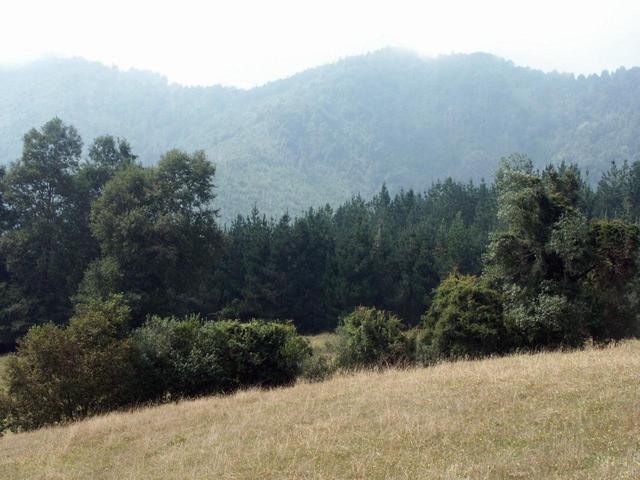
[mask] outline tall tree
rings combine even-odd
[[[103,298],[112,293],[125,293],[136,318],[140,320],[147,314],[182,314],[193,312],[208,313],[210,307],[209,285],[220,243],[220,237],[216,221],[217,212],[213,205],[214,198],[213,181],[215,169],[201,151],[191,155],[174,149],[164,155],[155,167],[130,166],[117,171],[112,179],[107,182],[101,195],[94,203],[91,216],[91,229],[100,246],[101,258],[92,264],[87,271],[77,298],[79,303],[96,297]]]
[[[74,176],[78,168],[83,143],[74,127],[64,125],[60,119],[56,118],[46,123],[40,130],[33,129],[24,136],[22,157],[12,164],[2,180],[3,197],[11,220],[0,241],[0,251],[6,263],[6,272],[11,279],[13,299],[4,311],[5,319],[4,324],[5,338],[23,334],[30,325],[48,320],[61,322],[67,319],[71,310],[70,297],[74,292],[85,252],[79,245],[73,234],[77,229],[79,220],[77,215],[79,194]]]
[[[80,180],[85,182],[94,197],[99,195],[107,182],[114,176],[117,171],[133,164],[138,156],[133,154],[131,146],[125,139],[115,138],[109,135],[97,137],[89,148],[87,161],[82,164],[79,173]]]

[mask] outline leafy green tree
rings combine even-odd
[[[576,294],[576,287],[570,276],[554,241],[554,233],[562,223],[562,219],[579,212],[581,182],[577,170],[563,166],[558,169],[549,166],[542,174],[534,171],[530,160],[522,156],[513,156],[503,160],[496,176],[496,186],[498,197],[498,219],[501,227],[493,236],[487,252],[485,274],[501,288],[505,294],[507,323],[512,324],[520,332],[522,341],[529,346],[538,346],[579,343],[584,337],[585,328]]]
[[[621,221],[602,221],[594,222],[591,226],[588,239],[592,248],[590,256],[593,263],[585,272],[583,279],[587,298],[592,309],[590,328],[590,334],[597,341],[619,340],[640,334],[638,312],[637,284],[638,278],[638,254],[640,250],[640,228],[636,225],[628,224]]]
[[[133,154],[131,146],[125,139],[115,138],[109,135],[97,137],[89,148],[88,157],[87,161],[81,165],[79,172],[80,181],[85,182],[89,190],[96,196],[100,194],[105,185],[115,174],[119,170],[134,164],[137,156]]]
[[[91,229],[100,246],[101,258],[92,264],[87,271],[77,296],[78,302],[112,293],[124,292],[133,310],[134,317],[140,321],[148,314],[171,314],[180,315],[192,312],[209,313],[213,309],[208,291],[220,243],[220,236],[216,221],[217,211],[211,206],[214,199],[213,186],[214,168],[200,151],[191,155],[174,150],[164,155],[156,167],[128,166],[117,171],[94,204],[91,215]]]
[[[39,130],[32,129],[25,135],[22,157],[11,165],[1,183],[2,197],[5,207],[5,230],[0,241],[0,253],[5,265],[5,289],[7,294],[1,315],[4,341],[11,343],[32,324],[46,321],[65,322],[71,311],[70,299],[92,252],[78,233],[87,230],[83,228],[80,201],[82,196],[74,177],[78,169],[82,146],[82,142],[76,130],[55,117]]]
[[[479,277],[454,273],[448,276],[436,289],[434,300],[423,319],[423,328],[418,338],[418,357],[425,364],[444,358],[455,358],[474,357],[503,352],[508,349],[509,343],[502,313],[502,300],[498,291],[490,287],[484,280]]]
[[[496,176],[500,229],[494,234],[486,256],[485,276],[505,293],[505,321],[516,330],[525,346],[534,347],[579,345],[590,336],[599,341],[629,335],[637,321],[630,308],[632,280],[636,273],[637,228],[620,222],[611,224],[588,220],[585,215],[584,186],[578,168],[565,166],[549,167],[541,173],[534,172],[531,162],[524,157],[517,156],[504,160]]]

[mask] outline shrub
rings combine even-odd
[[[402,324],[398,317],[388,312],[373,308],[359,307],[342,319],[337,331],[339,338],[337,361],[340,366],[347,368],[352,368],[378,366],[385,366],[407,362],[407,346],[402,331]]]
[[[153,317],[143,326],[135,330],[132,334],[131,339],[135,352],[135,364],[144,397],[150,399],[158,399],[167,394],[177,393],[181,394],[198,392],[197,383],[202,382],[202,378],[196,379],[193,374],[199,369],[207,371],[206,365],[195,365],[189,357],[191,350],[197,339],[202,321],[199,316],[191,316],[180,320],[169,318]]]
[[[417,356],[425,364],[444,358],[476,357],[489,354],[503,350],[504,328],[501,302],[498,292],[489,287],[478,277],[453,274],[442,282],[435,292],[433,303],[423,319],[423,329],[418,338]]]
[[[190,396],[209,393],[228,392],[242,387],[255,386],[271,387],[292,383],[302,371],[303,362],[312,353],[308,341],[297,335],[294,325],[254,320],[247,323],[233,320],[205,321],[196,315],[180,320],[169,318],[154,318],[133,333],[133,340],[137,354],[137,365],[141,377],[145,379],[144,390],[149,397],[176,396]]]
[[[310,382],[320,382],[326,380],[334,373],[336,366],[327,356],[314,353],[314,354],[306,358],[302,365],[302,372],[301,377]]]
[[[567,347],[576,347],[582,345],[588,336],[587,321],[587,308],[578,300],[570,301],[567,296],[560,293],[552,293],[555,289],[542,287],[542,292],[532,298],[526,295],[522,295],[517,287],[513,287],[507,291],[504,312],[505,322],[509,327],[511,341],[519,347],[531,349]]]
[[[8,398],[4,392],[0,390],[0,436],[2,436],[9,427],[9,403]]]
[[[19,341],[17,353],[7,361],[7,390],[5,399],[8,425],[13,429],[29,429],[48,424],[71,420],[112,409],[131,403],[138,398],[135,386],[135,373],[131,346],[126,337],[126,325],[130,312],[117,295],[102,302],[95,301],[83,306],[72,319],[68,328],[63,328],[49,323],[34,327]]]
[[[416,363],[418,359],[417,356],[417,349],[418,341],[422,333],[422,329],[418,327],[415,327],[410,329],[403,332],[404,352],[406,359],[407,363]]]
[[[603,342],[636,336],[640,333],[637,314],[638,308],[637,288],[638,274],[638,251],[640,247],[640,228],[636,225],[627,224],[617,220],[609,221],[602,220],[592,223],[590,240],[594,247],[594,265],[585,277],[585,295],[588,300],[591,312],[589,324],[589,328],[592,338],[599,342]]]
[[[181,320],[169,318],[154,318],[130,335],[127,326],[130,312],[119,295],[104,301],[93,300],[81,305],[67,329],[49,323],[33,327],[19,343],[17,353],[7,361],[7,391],[0,396],[0,432],[5,428],[20,430],[76,419],[144,401],[163,399],[167,396],[187,396],[231,391],[241,387],[256,386],[269,387],[290,384],[302,373],[303,363],[311,354],[310,344],[297,334],[293,325],[255,320],[247,323],[227,320],[209,323],[194,315]]]

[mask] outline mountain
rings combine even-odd
[[[256,203],[268,213],[296,212],[311,206],[339,202],[356,192],[369,196],[385,182],[391,191],[411,187],[421,190],[438,178],[478,179],[491,176],[500,157],[515,152],[527,153],[538,165],[565,160],[579,163],[595,177],[613,161],[640,158],[640,67],[586,77],[536,71],[487,54],[453,55],[427,59],[406,51],[387,49],[370,54],[349,58],[249,90],[220,87],[186,87],[168,83],[164,77],[148,72],[124,71],[79,59],[45,60],[20,67],[0,69],[0,162],[7,163],[20,155],[22,134],[56,116],[77,127],[87,145],[96,136],[107,133],[127,138],[144,163],[154,163],[164,151],[175,147],[189,150],[204,149],[217,165],[218,200],[225,220],[246,212]]]

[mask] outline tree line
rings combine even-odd
[[[241,387],[286,385],[303,375],[310,380],[323,379],[335,369],[406,364],[430,365],[443,359],[470,358],[520,351],[583,346],[588,340],[600,344],[638,335],[638,253],[640,246],[640,163],[612,165],[593,189],[577,166],[562,164],[537,171],[529,158],[516,154],[501,160],[493,184],[437,181],[424,192],[402,191],[392,196],[384,186],[370,201],[357,196],[340,206],[311,209],[299,217],[267,218],[256,209],[225,226],[219,224],[214,191],[214,168],[201,152],[168,151],[155,166],[141,167],[126,140],[105,136],[95,139],[82,159],[82,142],[75,129],[55,119],[25,134],[23,156],[1,172],[1,296],[0,325],[4,350],[18,349],[7,362],[4,388],[0,390],[0,429],[22,430],[140,404],[211,393],[230,392]],[[338,331],[334,360],[313,354],[309,344],[297,332]]]
[[[107,300],[111,294],[122,294],[132,313],[133,324],[138,327],[150,315],[175,316],[197,313],[206,318],[291,319],[301,333],[334,329],[340,316],[363,304],[395,312],[409,324],[414,326],[433,301],[434,289],[452,272],[477,275],[484,270],[515,275],[509,268],[523,269],[531,260],[535,265],[519,274],[528,281],[518,287],[528,292],[551,282],[565,282],[581,272],[566,273],[570,259],[548,249],[593,234],[586,226],[595,219],[617,219],[633,225],[640,216],[640,163],[612,165],[593,189],[576,166],[562,165],[536,172],[528,159],[514,156],[499,168],[495,183],[465,183],[448,179],[434,183],[425,192],[401,191],[392,196],[384,186],[370,201],[357,196],[337,207],[313,208],[296,217],[267,218],[256,208],[222,227],[219,222],[214,185],[215,169],[202,152],[167,151],[155,166],[141,166],[127,141],[105,135],[94,140],[83,159],[82,141],[75,129],[56,118],[24,135],[22,157],[0,172],[0,342],[2,350],[9,351],[31,326],[49,322],[64,325],[78,306],[93,300]],[[515,230],[498,243],[492,238],[512,223]],[[512,267],[492,266],[496,258],[511,258]],[[552,279],[544,277],[559,268]],[[542,218],[530,218],[536,211]]]

